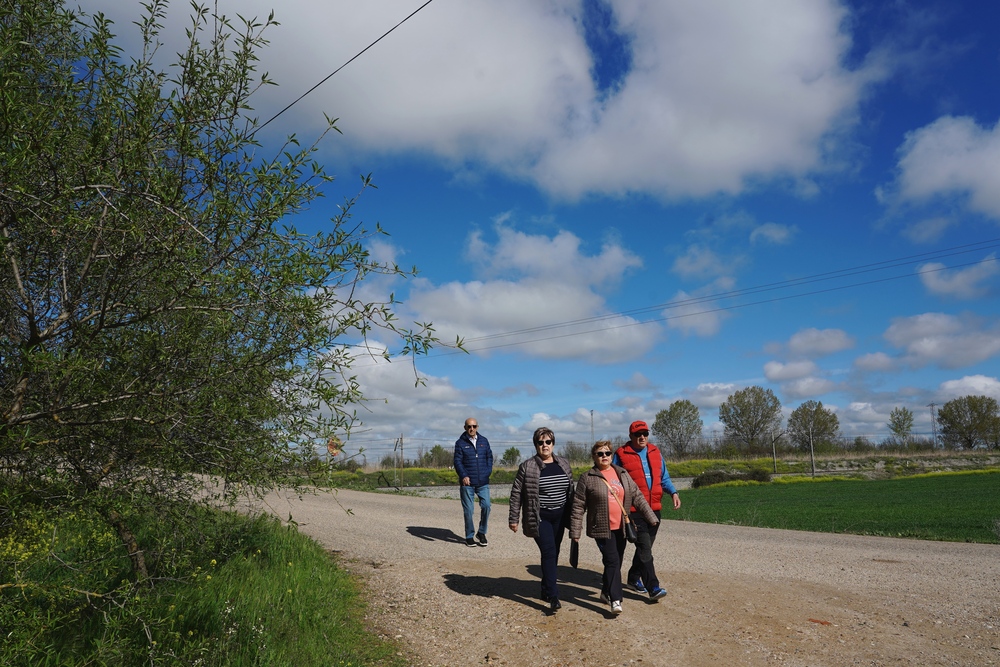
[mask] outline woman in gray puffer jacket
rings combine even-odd
[[[545,426],[534,431],[533,440],[537,454],[520,465],[511,490],[509,512],[509,528],[517,533],[519,522],[523,524],[523,531],[526,536],[534,538],[540,551],[542,576],[541,589],[541,599],[549,603],[552,613],[561,608],[557,586],[557,564],[572,492],[572,473],[568,459],[554,455],[555,438],[553,432]]]
[[[600,600],[611,605],[611,612],[616,615],[622,612],[622,595],[621,564],[626,542],[623,517],[625,507],[634,506],[643,516],[650,525],[657,525],[659,520],[631,477],[625,469],[611,464],[613,452],[609,441],[599,441],[591,448],[595,465],[580,477],[574,494],[570,527],[570,539],[578,541],[583,531],[584,516],[586,512],[586,535],[594,538],[601,552],[604,568]]]

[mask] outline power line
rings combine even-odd
[[[704,315],[810,296],[913,277],[911,274],[904,274],[800,293],[745,303],[702,310],[694,312],[636,321],[618,325],[602,327],[521,341],[517,341],[488,346],[467,348],[469,352],[482,351],[529,344],[570,337],[640,326],[701,315]],[[923,272],[931,273],[978,264],[982,262],[970,262]],[[459,351],[451,351],[429,356],[446,356],[457,354]],[[724,297],[706,297],[705,301],[719,300]],[[998,261],[995,258],[989,261]]]
[[[793,287],[895,268],[932,260],[993,248],[1000,247],[1000,238],[997,238],[921,254],[913,255],[842,269],[736,290],[672,301],[606,315],[590,317],[464,339],[465,343],[472,343],[510,336],[539,332],[579,324],[598,322],[660,310],[671,309]],[[687,314],[680,317],[709,313],[715,310]],[[946,268],[958,268],[970,264],[966,263]],[[925,273],[935,272],[946,269],[936,269]],[[871,284],[865,281],[854,285]],[[899,277],[912,277],[911,273]],[[870,283],[885,281],[881,279]],[[648,322],[663,321],[659,319]]]
[[[257,128],[250,135],[251,138],[259,131],[288,110],[360,56],[431,3],[434,0],[428,0],[402,20],[347,61],[305,92],[292,102]]]
[[[597,327],[554,335],[476,347],[468,344],[552,331],[577,325],[602,323],[649,312],[673,309],[791,288],[895,268],[1000,247],[1000,237],[973,243],[841,269],[735,290],[657,304],[604,315],[552,323],[533,327],[463,339],[467,352],[474,352],[511,347],[668,321],[761,305],[913,277],[915,273],[907,273],[766,299],[650,319]],[[998,261],[995,256],[980,261],[968,262],[921,271],[922,275],[979,264],[985,261]],[[462,351],[429,353],[427,357],[451,356]]]

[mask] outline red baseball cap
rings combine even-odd
[[[649,429],[645,421],[635,421],[630,424],[629,432],[630,436],[634,435],[637,432],[644,431],[648,432]]]

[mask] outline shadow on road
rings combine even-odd
[[[465,539],[451,530],[433,527],[413,526],[408,526],[406,530],[410,534],[421,539],[428,541],[438,541],[465,544]]]
[[[540,611],[549,612],[548,604],[540,599],[540,565],[528,565],[525,570],[534,577],[529,580],[524,580],[507,577],[468,576],[454,573],[446,574],[444,578],[445,585],[458,594],[488,598],[494,596],[520,603]],[[613,617],[606,605],[598,600],[601,584],[601,574],[593,571],[560,566],[558,571],[560,600],[565,604],[570,604],[599,613],[609,618]]]

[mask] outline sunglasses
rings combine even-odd
[[[609,451],[599,451],[594,454],[598,457],[611,457],[612,453]]]
[[[639,437],[647,437],[648,439],[649,433],[650,432],[646,431],[641,431],[633,434],[634,436]]]
[[[549,445],[551,445],[555,442],[551,439],[540,439],[536,444],[536,446]]]
[[[475,425],[465,425],[465,429],[467,430],[476,429],[478,428],[478,425],[474,424]]]

